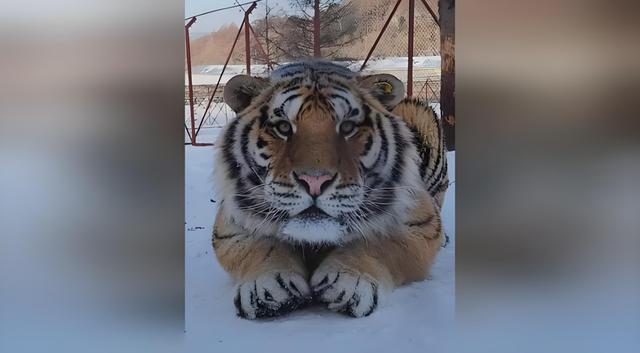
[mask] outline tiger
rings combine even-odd
[[[369,316],[395,287],[425,279],[443,242],[443,232],[440,211],[448,184],[446,154],[440,120],[429,106],[415,99],[405,98],[403,83],[391,74],[361,75],[343,66],[328,61],[310,60],[280,66],[267,78],[238,75],[227,82],[223,91],[223,99],[237,115],[223,128],[215,144],[214,181],[220,202],[213,229],[212,243],[218,263],[237,283],[233,301],[238,316],[245,319],[268,318],[282,315],[312,303],[324,305],[330,310],[356,317]]]

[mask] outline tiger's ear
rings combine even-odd
[[[239,75],[235,76],[227,82],[224,88],[223,97],[226,104],[227,104],[237,113],[243,110],[249,106],[254,98],[261,94],[263,90],[269,86],[270,82],[268,79],[264,78],[254,77],[246,75]]]
[[[403,83],[399,79],[392,75],[388,74],[374,74],[376,75],[361,76],[357,77],[359,85],[366,90],[375,98],[383,104],[387,109],[392,110],[404,97],[405,92]]]

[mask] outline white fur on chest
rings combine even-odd
[[[314,220],[315,221],[293,218],[286,223],[282,229],[282,234],[291,240],[299,242],[314,243],[327,243],[334,244],[343,242],[346,231],[346,227],[334,220],[330,219]]]

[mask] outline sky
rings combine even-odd
[[[196,22],[191,28],[191,33],[198,34],[196,33],[210,32],[216,30],[222,26],[230,23],[234,23],[239,26],[242,21],[244,13],[240,8],[234,8],[209,14],[198,18]],[[231,6],[239,3],[241,4],[252,0],[236,0],[185,0],[185,17],[219,8]],[[253,11],[251,15],[252,19],[265,16],[265,3],[272,9],[272,15],[281,11],[286,11],[289,7],[289,0],[262,0]],[[251,5],[243,5],[245,9]]]

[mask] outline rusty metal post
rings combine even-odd
[[[244,17],[244,21],[245,43],[245,55],[246,69],[246,73],[247,75],[251,75],[251,52],[250,45],[251,47],[250,38],[249,17],[249,11],[246,11]]]
[[[192,146],[196,143],[195,118],[193,95],[192,69],[190,46],[189,29],[197,19],[194,16],[185,26],[185,43],[186,49],[187,67],[188,77],[189,99],[190,110],[191,126],[191,132],[190,137]]]
[[[421,0],[424,5],[428,11],[435,23],[440,27],[440,23],[438,18],[433,10],[426,0]]]
[[[441,118],[443,122],[443,129],[447,150],[451,151],[455,150],[455,1],[451,0],[439,0],[439,17],[441,25],[440,29],[441,47]]]
[[[386,30],[389,24],[400,4],[402,0],[397,0],[397,1],[390,14],[377,37],[368,53],[362,65],[361,66],[359,71],[362,71],[366,65],[376,47],[379,42],[379,41]]]
[[[246,73],[247,75],[251,75],[251,53],[250,30],[251,30],[250,25],[249,14],[256,8],[257,4],[255,1],[245,12],[244,16],[244,20],[243,22],[245,26],[244,28],[245,34],[245,51]]]
[[[314,18],[313,22],[314,26],[314,58],[321,58],[320,45],[320,0],[315,0],[314,7]]]
[[[415,16],[414,12],[415,8],[415,0],[409,0],[409,13],[408,36],[408,58],[407,81],[407,96],[411,98],[413,91],[413,53],[414,35],[414,24]]]

